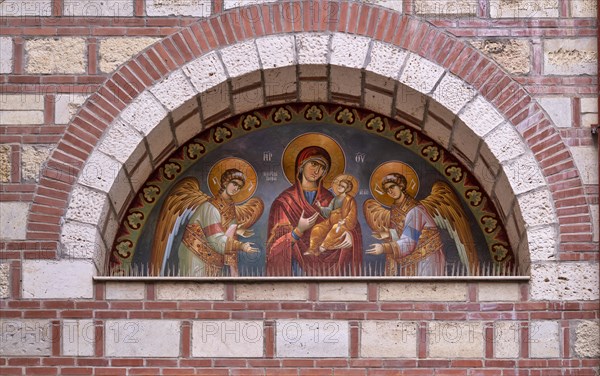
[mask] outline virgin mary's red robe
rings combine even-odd
[[[345,275],[360,275],[362,268],[362,239],[359,224],[350,231],[353,241],[352,247],[324,252],[317,256],[303,254],[308,250],[310,242],[310,230],[305,231],[298,241],[292,237],[292,232],[304,212],[304,217],[310,217],[316,212],[320,212],[316,204],[319,203],[323,206],[328,205],[333,198],[333,194],[319,184],[315,199],[312,205],[307,201],[298,179],[295,184],[281,193],[274,201],[270,210],[268,227],[267,260],[266,258],[267,275],[274,276],[288,276],[293,275],[292,260],[296,260],[305,275],[314,276]],[[316,224],[326,220],[319,214]]]

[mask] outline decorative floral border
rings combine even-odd
[[[200,159],[224,143],[230,142],[253,131],[293,123],[325,123],[351,127],[392,140],[417,155],[442,174],[467,203],[484,235],[492,260],[498,265],[504,266],[513,264],[515,259],[503,224],[492,202],[471,173],[446,149],[418,131],[395,120],[369,111],[351,107],[328,104],[309,103],[272,106],[252,111],[238,116],[207,129],[178,149],[154,172],[138,192],[123,219],[110,255],[110,275],[130,275],[134,252],[144,226],[160,197],[169,190],[173,182],[191,166]]]

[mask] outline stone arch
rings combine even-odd
[[[60,241],[65,256],[96,260],[97,269],[101,269],[106,247],[111,245],[123,209],[131,196],[160,161],[179,145],[200,131],[226,118],[250,109],[286,101],[325,101],[358,105],[389,116],[408,119],[435,140],[446,142],[449,149],[456,152],[480,179],[487,173],[489,183],[486,189],[507,216],[507,227],[512,234],[511,239],[525,266],[537,248],[555,254],[558,241],[567,242],[588,241],[576,229],[562,228],[552,201],[567,195],[582,194],[583,188],[572,158],[548,117],[523,88],[491,61],[470,46],[440,31],[427,22],[368,4],[360,4],[359,14],[374,14],[385,20],[385,27],[376,29],[373,16],[364,28],[349,31],[344,23],[325,24],[308,20],[291,20],[284,17],[280,3],[251,6],[260,13],[274,18],[269,25],[253,18],[254,25],[241,25],[233,20],[241,11],[233,10],[197,23],[157,43],[119,68],[97,93],[91,96],[71,122],[44,170],[28,221],[28,239]],[[63,224],[60,238],[43,230],[45,223]],[[403,102],[403,93],[414,93],[414,103]],[[68,201],[57,200],[57,192],[71,194]],[[583,204],[574,209],[589,216],[588,206]],[[189,114],[198,107],[198,121]],[[507,137],[512,143],[497,143]]]

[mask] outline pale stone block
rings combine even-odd
[[[175,144],[174,135],[169,118],[164,118],[147,136],[147,142],[149,146],[149,151],[152,157],[154,165],[158,165],[170,154],[176,150],[166,150],[169,148],[173,148]]]
[[[10,264],[6,263],[0,263],[0,299],[7,299],[10,295]]]
[[[81,74],[86,72],[87,62],[86,44],[84,38],[68,37],[60,38],[37,38],[25,41],[25,51],[26,57],[25,72],[32,74]]]
[[[201,93],[227,80],[227,77],[221,61],[217,53],[211,52],[189,63],[182,68],[184,73],[187,75],[197,91]]]
[[[154,169],[150,161],[150,157],[146,155],[142,160],[138,166],[130,173],[131,178],[130,179],[132,186],[134,192],[137,192],[146,181]]]
[[[530,227],[549,224],[558,223],[554,209],[551,195],[548,190],[539,190],[541,191],[530,192],[518,196],[517,201],[524,220],[526,227]]]
[[[180,342],[181,322],[176,320],[107,320],[105,323],[105,331],[104,354],[107,357],[180,357]]]
[[[456,358],[482,358],[485,353],[484,327],[482,322],[461,322],[437,321],[428,323],[428,340],[429,358],[436,358],[452,359]]]
[[[285,95],[291,95],[296,96],[298,88],[297,81],[297,75],[295,66],[288,67],[263,71],[265,92],[268,102],[271,103],[277,102],[284,103],[288,103],[290,99],[279,99]]]
[[[492,197],[495,202],[496,207],[500,209],[502,214],[506,216],[510,215],[510,212],[513,207],[514,199],[514,194],[513,189],[509,180],[504,171],[496,176],[493,190]]]
[[[581,113],[598,113],[598,98],[596,97],[592,97],[590,98],[580,98],[580,105]]]
[[[95,328],[93,320],[62,320],[62,333],[61,337],[62,341],[62,356],[94,356],[95,354],[94,346],[95,342]]]
[[[300,85],[299,94],[300,101],[307,102],[320,102],[327,101],[328,97],[328,85],[327,81],[300,81]]]
[[[454,147],[458,148],[461,152],[470,162],[474,162],[480,149],[479,147],[480,143],[480,138],[474,134],[472,130],[465,125],[462,121],[457,121],[452,130],[452,143]]]
[[[269,3],[279,1],[277,0],[224,0],[223,7],[224,5],[224,9],[230,9],[245,6],[253,5],[258,4]]]
[[[491,58],[510,73],[515,74],[526,74],[530,72],[531,68],[531,44],[528,40],[512,39],[487,39],[485,40],[474,40],[470,42],[473,46],[481,51],[486,55]]]
[[[70,93],[68,94],[57,94],[55,98],[55,124],[68,124],[88,97],[87,95],[81,94]]]
[[[538,98],[538,102],[544,109],[548,114],[556,126],[561,127],[572,127],[573,123],[572,120],[571,99],[569,98],[548,97],[544,98]]]
[[[455,283],[433,283],[429,282],[409,283],[396,282],[392,283],[381,283],[379,286],[379,299],[385,301],[466,301],[467,295],[467,288],[466,283],[457,282]]]
[[[0,325],[2,336],[0,343],[0,355],[4,357],[11,356],[25,356],[29,357],[50,356],[52,347],[52,329],[50,320],[16,319],[0,319]]]
[[[27,299],[72,299],[83,298],[88,299],[93,298],[93,277],[95,273],[95,267],[93,263],[87,260],[24,260],[22,272],[22,296]]]
[[[575,163],[580,173],[580,176],[584,184],[592,184],[597,185],[599,181],[598,176],[598,146],[571,146],[570,149]]]
[[[380,42],[374,40],[371,50],[366,68],[366,70],[383,76],[391,78],[395,80],[398,78],[401,67],[408,55],[408,52],[394,46]]]
[[[12,168],[12,163],[11,159],[12,149],[10,145],[0,145],[0,182],[4,183],[6,182],[10,182],[11,178]]]
[[[0,102],[2,110],[29,111],[37,110],[44,111],[44,96],[35,94],[4,94],[0,94]]]
[[[594,75],[597,73],[597,38],[579,38],[577,39],[544,39],[543,45],[544,51],[544,74],[551,75],[583,75],[581,74]]]
[[[71,221],[67,221],[63,226],[61,233],[62,258],[77,259],[97,259],[99,255],[104,253],[104,247],[101,235],[95,226]]]
[[[377,5],[394,10],[401,13],[403,12],[403,0],[371,0],[370,2]]]
[[[181,70],[177,70],[169,75],[169,76],[153,86],[150,90],[154,95],[169,111],[173,111],[183,105],[187,101],[192,98],[197,94],[193,87],[188,81],[186,77]]]
[[[551,226],[546,226],[538,228],[526,230],[531,261],[543,261],[555,259],[558,249],[559,239],[555,227]]]
[[[513,126],[507,123],[503,123],[493,130],[484,137],[484,142],[495,159],[499,162],[504,162],[516,158],[525,153],[526,149],[525,145],[520,135]]]
[[[599,124],[598,118],[598,114],[595,114],[589,113],[587,114],[583,114],[581,117],[581,123],[582,127],[585,127],[590,128]]]
[[[556,277],[558,271],[558,267],[556,263],[546,263],[544,264],[532,264],[531,269],[530,298],[533,300],[558,300],[558,281]]]
[[[157,300],[225,300],[225,285],[216,283],[215,284],[209,283],[205,284],[195,283],[183,283],[185,282],[170,283],[164,282],[166,283],[161,283],[156,286]]]
[[[334,93],[339,93],[350,96],[360,97],[362,93],[362,89],[361,74],[359,70],[337,66],[331,66],[330,75],[330,91]]]
[[[44,113],[41,111],[0,111],[0,125],[39,125],[44,124]]]
[[[597,15],[597,0],[573,0],[569,2],[571,9],[571,17],[578,17],[595,18]]]
[[[416,14],[426,14],[444,16],[454,16],[458,15],[473,16],[477,14],[478,7],[479,5],[477,0],[416,0],[414,4]]]
[[[103,192],[108,193],[115,208],[121,208],[131,191],[131,185],[126,175],[122,164],[96,149],[91,155],[86,163],[80,176],[78,183],[89,187],[97,189]]]
[[[146,148],[142,137],[139,132],[135,130],[118,118],[111,125],[105,133],[106,134],[98,147],[98,150],[124,164],[128,170],[137,164],[146,152]]]
[[[417,55],[411,53],[408,58],[408,60],[400,77],[400,82],[422,93],[426,94],[431,92],[441,77],[444,72],[443,68],[436,64]]]
[[[175,132],[176,138],[179,145],[182,145],[195,136],[201,132],[202,126],[200,118],[198,112],[189,117],[176,127]]]
[[[533,264],[531,272],[531,291],[530,293],[532,300],[593,300],[598,299],[599,294],[598,289],[599,282],[598,269],[598,265],[591,263],[563,263],[559,264],[555,263]]]
[[[143,300],[145,296],[145,283],[141,282],[107,282],[105,286],[106,290],[106,299],[111,300]]]
[[[0,3],[0,17],[28,17],[35,16],[48,17],[52,15],[52,0],[6,0]]]
[[[104,222],[99,224],[98,226],[100,230],[101,228],[102,238],[108,250],[113,244],[117,233],[121,224],[119,221],[117,216],[113,210],[110,210]],[[102,268],[98,270],[103,270]]]
[[[119,66],[127,61],[160,39],[161,38],[143,37],[114,37],[100,40],[99,45],[99,67],[101,72],[109,73],[113,71]]]
[[[515,321],[498,321],[494,323],[494,358],[518,358],[520,355],[520,346],[521,342],[520,338],[521,328],[519,322]]]
[[[369,47],[370,39],[366,37],[350,35],[348,34],[334,34],[332,38],[331,49],[330,64],[333,65],[343,66],[353,68],[363,68]]]
[[[496,181],[496,175],[499,165],[494,161],[485,161],[480,155],[475,163],[475,166],[472,172],[482,186],[485,192],[490,196],[493,192],[493,187]],[[483,146],[481,150],[484,150]]]
[[[13,68],[13,42],[12,38],[8,37],[0,37],[0,74],[4,74],[11,73]]]
[[[319,300],[324,301],[367,301],[367,283],[347,283],[319,283]]]
[[[451,128],[445,124],[441,122],[436,118],[432,116],[427,116],[423,125],[423,130],[426,135],[430,137],[445,148],[448,149],[450,144],[450,140],[452,132]]]
[[[93,225],[97,225],[103,223],[109,210],[108,201],[106,195],[76,183],[71,194],[71,197],[65,218]]]
[[[10,202],[0,202],[0,239],[7,240],[22,240],[26,239],[27,216],[29,209],[29,204],[24,202]]]
[[[560,326],[558,322],[552,321],[531,321],[529,325],[529,354],[531,358],[555,358],[560,357]]]
[[[207,17],[211,15],[211,0],[146,0],[146,14],[149,16],[155,16],[159,17],[166,16],[182,16],[203,17]]]
[[[194,321],[192,324],[192,357],[213,358],[227,358],[231,357],[240,358],[259,358],[264,356],[264,350],[263,329],[264,325],[262,321],[251,321],[223,320],[221,321]]]
[[[296,35],[296,45],[298,60],[298,64],[303,65],[313,64],[316,65],[323,65],[327,63],[328,57],[330,36],[326,34],[311,34],[305,33]]]
[[[64,0],[63,11],[65,16],[80,17],[92,18],[99,17],[130,17],[134,16],[134,5],[132,0],[88,0],[84,1],[80,0]]]
[[[221,58],[226,69],[230,77],[239,77],[251,72],[260,70],[260,66],[257,48],[256,47],[253,41],[247,41],[224,48],[221,51]]]
[[[520,287],[518,283],[487,283],[483,282],[478,284],[478,300],[483,302],[506,301],[520,301]]]
[[[433,98],[442,105],[451,111],[456,114],[476,95],[476,91],[456,76],[446,73],[433,93]]]
[[[459,116],[464,123],[475,132],[478,136],[483,137],[489,132],[497,126],[504,120],[502,116],[486,99],[481,96],[477,96],[474,100],[467,104]]]
[[[294,282],[293,283],[261,284],[239,284],[235,286],[235,290],[236,300],[271,300],[275,301],[288,300],[304,300],[308,299],[308,284]]]
[[[332,358],[341,357],[345,358],[349,356],[349,326],[348,321],[318,320],[276,320],[276,357],[303,358]]]
[[[360,357],[373,358],[417,358],[417,338],[418,328],[417,323],[405,321],[362,321],[360,325],[361,329],[360,352]]]
[[[391,116],[393,108],[393,96],[390,94],[383,94],[377,91],[374,91],[366,88],[363,94],[364,103],[364,107],[373,111],[380,114],[387,116]]]
[[[577,323],[574,337],[575,339],[573,348],[577,356],[584,358],[598,358],[600,355],[600,329],[598,321],[582,321]]]
[[[167,115],[165,108],[161,104],[149,91],[144,91],[126,109],[121,112],[121,118],[127,123],[144,135],[148,135]]]
[[[242,113],[264,106],[265,100],[263,87],[259,87],[254,89],[246,91],[233,95],[233,102],[234,110],[236,114]]]
[[[559,4],[558,0],[542,0],[533,2],[525,0],[490,0],[489,6],[490,8],[490,16],[493,18],[551,18],[559,16]]]
[[[517,195],[522,193],[531,191],[546,184],[543,174],[534,157],[530,154],[524,154],[509,162],[502,163],[503,168],[509,180],[514,193]]]
[[[425,111],[425,106],[427,102],[427,96],[407,86],[400,84],[398,87],[396,95],[396,104],[395,102],[396,109],[413,117],[419,121],[423,120]]]
[[[21,162],[21,172],[23,180],[32,181],[39,181],[40,172],[43,165],[49,157],[52,147],[44,145],[25,145],[22,147]]]
[[[600,214],[599,205],[595,204],[597,205],[590,205],[590,211],[592,220],[593,236],[593,241],[597,243],[600,239],[600,231],[599,227],[600,219]]]
[[[283,35],[285,36],[276,36],[256,39],[256,43],[263,69],[267,69],[283,67],[294,65],[296,60],[295,51],[295,44],[293,36]]]

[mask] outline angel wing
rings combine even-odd
[[[364,202],[363,207],[363,211],[368,225],[373,231],[380,232],[387,231],[390,226],[390,211],[381,205],[374,199],[369,199]]]
[[[253,225],[260,217],[264,210],[264,204],[262,200],[258,198],[252,198],[242,205],[236,205],[235,209],[237,222],[239,228],[247,229]]]
[[[474,243],[474,240],[470,230],[467,217],[462,208],[458,198],[448,184],[439,181],[433,184],[431,193],[428,197],[420,201],[435,221],[437,226],[447,230],[456,244],[461,261],[467,268],[469,275],[471,275],[478,264],[478,258]]]
[[[151,257],[151,273],[158,275],[163,275],[166,262],[170,255],[173,241],[179,230],[180,225],[190,218],[196,208],[210,198],[200,190],[199,182],[194,177],[187,177],[179,182],[175,185],[166,199],[161,209],[157,226],[152,246]]]

